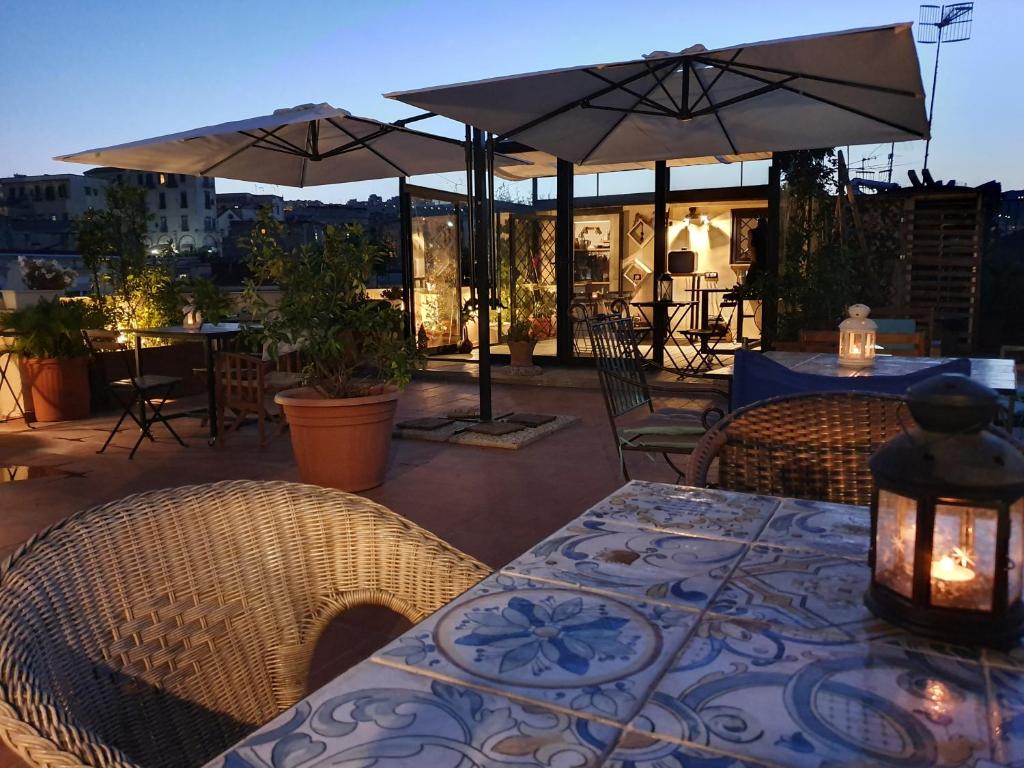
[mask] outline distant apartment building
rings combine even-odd
[[[148,246],[157,247],[171,244],[179,253],[214,252],[219,249],[220,239],[217,229],[217,202],[213,178],[180,174],[136,171],[107,167],[86,170],[85,177],[92,179],[101,179],[109,183],[116,182],[136,186],[145,190],[147,208],[153,217],[150,223]]]
[[[16,174],[10,177],[0,178],[0,250],[56,253],[74,251],[73,220],[91,208],[104,209],[106,205],[104,192],[107,181],[74,174],[54,174],[32,175]]]
[[[1009,190],[1002,192],[1001,203],[998,219],[999,234],[1005,236],[1024,231],[1024,190]]]
[[[217,228],[222,243],[227,242],[231,236],[231,229],[233,224],[256,220],[263,208],[269,207],[273,218],[279,221],[283,221],[285,216],[284,209],[284,199],[278,195],[243,193],[222,193],[217,196]]]

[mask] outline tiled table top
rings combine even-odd
[[[1024,651],[1002,653],[936,644],[907,634],[873,618],[865,608],[869,522],[867,509],[633,481],[345,674],[290,709],[210,765],[238,768],[549,766],[613,766],[617,768],[741,768],[747,766],[944,766],[1024,768]]]
[[[955,358],[912,357],[904,356],[878,355],[871,367],[858,369],[839,366],[837,354],[780,351],[765,353],[768,357],[793,370],[812,374],[841,377],[850,377],[884,375],[905,375],[923,368],[951,361]],[[1013,359],[971,358],[971,378],[999,392],[1008,393],[1015,391],[1017,384],[1015,363]],[[707,376],[714,378],[732,378],[732,366],[728,365],[708,372]]]

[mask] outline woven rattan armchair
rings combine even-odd
[[[382,506],[354,495],[318,487],[280,482],[233,481],[145,493],[80,512],[27,541],[0,568],[0,734],[19,756],[36,766],[117,766],[199,766],[302,698],[309,661],[320,632],[336,614],[359,604],[385,605],[415,623],[489,574],[487,567]]]
[[[709,429],[694,450],[688,467],[687,483],[706,488],[711,464],[718,458],[718,487],[731,490],[863,505],[870,503],[872,481],[867,461],[871,454],[883,443],[913,421],[908,411],[900,412],[904,400],[898,396],[847,392],[832,392],[792,395],[761,401],[735,411]]]

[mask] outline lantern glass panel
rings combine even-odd
[[[1010,524],[1008,590],[1008,601],[1011,605],[1021,598],[1024,585],[1024,579],[1022,579],[1022,569],[1024,569],[1024,527],[1024,499],[1019,499],[1010,506]]]
[[[869,360],[875,358],[875,333],[871,331],[841,331],[840,336],[840,356],[850,359],[856,359]]]
[[[880,490],[878,502],[875,572],[876,580],[904,597],[911,598],[913,593],[913,571],[915,552],[917,501],[885,490]]]
[[[997,510],[990,508],[936,504],[931,569],[931,602],[934,606],[963,609],[991,611],[995,570]]]

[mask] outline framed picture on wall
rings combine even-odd
[[[610,220],[599,220],[575,221],[574,226],[574,249],[588,252],[601,251],[605,252],[611,250],[611,239],[612,225]]]
[[[653,228],[650,222],[641,213],[636,213],[633,222],[628,231],[630,237],[639,247],[645,245],[653,236]]]
[[[732,229],[730,253],[730,264],[752,264],[756,259],[759,244],[763,239],[764,235],[757,232],[758,225],[761,220],[766,219],[768,211],[766,207],[762,209],[733,209],[732,214]]]

